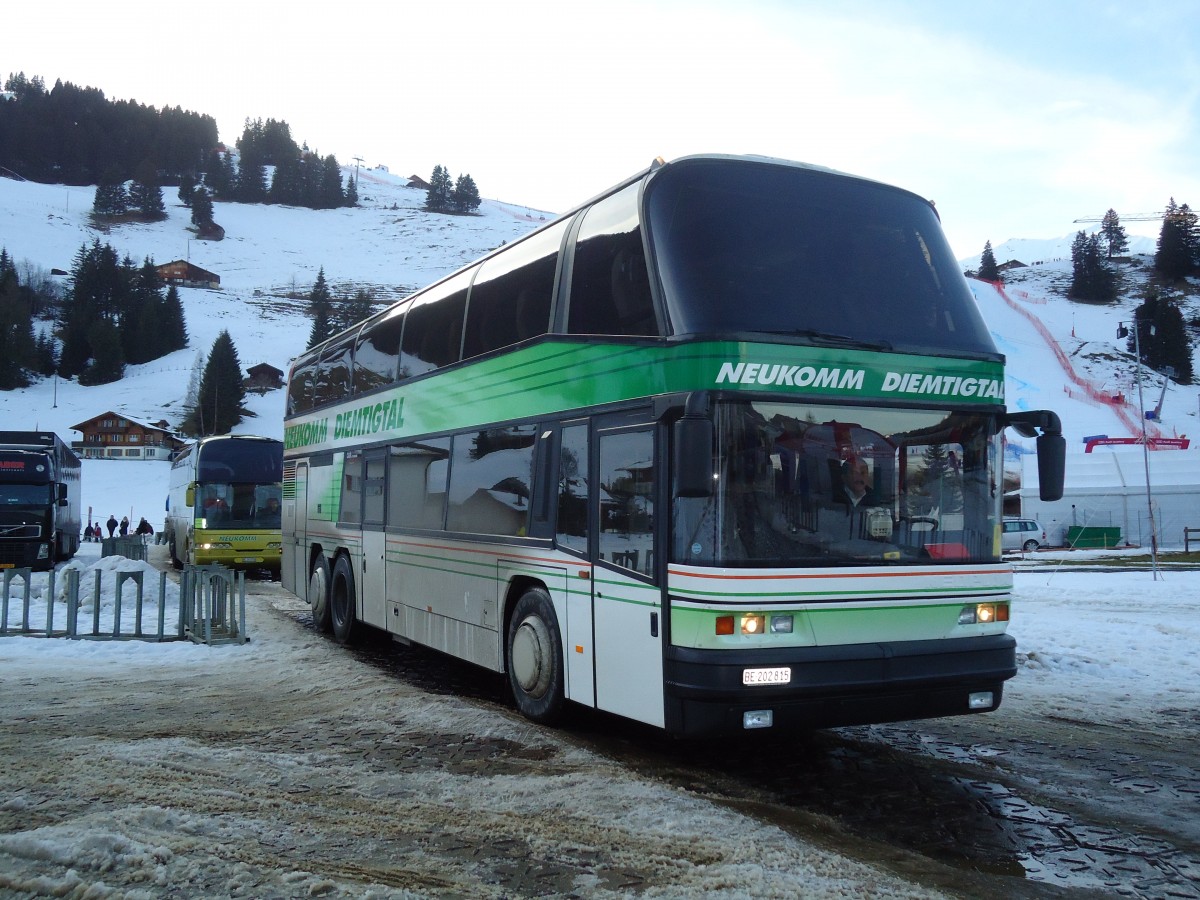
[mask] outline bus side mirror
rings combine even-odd
[[[1036,438],[1036,446],[1038,463],[1040,500],[1048,502],[1060,500],[1064,492],[1066,444],[1063,434],[1043,433]]]
[[[1061,428],[1061,422],[1057,414],[1047,410],[1009,412],[1001,418],[1002,424],[1013,428],[1024,437],[1036,437],[1036,448],[1038,460],[1039,494],[1041,501],[1052,502],[1062,498],[1064,490],[1066,445]]]
[[[711,496],[713,489],[713,476],[712,453],[714,429],[712,421],[707,417],[685,415],[674,423],[674,496],[700,498]]]
[[[193,483],[187,487],[185,498],[186,506],[191,509],[195,504],[195,484]]]

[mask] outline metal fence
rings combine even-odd
[[[96,640],[190,641],[209,644],[246,643],[245,573],[214,565],[200,567],[188,566],[183,570],[177,602],[168,596],[166,572],[159,572],[157,596],[147,596],[145,570],[111,573],[116,585],[111,607],[102,605],[103,572],[96,569],[90,582],[78,569],[68,568],[61,573],[65,581],[62,600],[57,599],[55,569],[46,574],[47,582],[35,606],[33,595],[34,572],[28,568],[4,570],[0,606],[0,636],[16,635]],[[131,604],[125,598],[127,582],[136,588]],[[91,614],[80,614],[87,595],[91,596]]]

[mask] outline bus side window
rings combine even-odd
[[[313,408],[313,385],[317,363],[316,359],[309,359],[303,362],[298,362],[293,369],[288,388],[287,406],[289,415],[298,415]]]
[[[341,522],[357,524],[361,522],[363,475],[363,457],[357,454],[349,455],[345,457],[342,480],[341,503],[338,518]]]
[[[328,403],[339,402],[349,396],[352,388],[351,377],[351,359],[354,337],[350,335],[341,339],[329,346],[322,352],[321,359],[316,375],[315,405],[319,406]]]
[[[468,286],[477,266],[436,286],[415,299],[406,316],[400,355],[400,370],[410,376],[417,376],[458,361]]]
[[[544,333],[548,330],[552,297],[559,253],[569,219],[537,233],[484,263],[472,286],[468,305],[463,358],[468,358],[492,351]]]
[[[588,531],[588,497],[589,458],[588,427],[585,423],[564,427],[561,432],[558,472],[558,499],[556,531],[556,540],[559,546],[581,553],[587,553]]]
[[[417,443],[391,447],[389,451],[387,481],[388,503],[387,521],[389,525],[428,529],[442,529],[447,485],[447,464],[450,446],[450,438],[436,438]]]
[[[653,307],[636,205],[637,184],[599,202],[586,213],[576,241],[573,260],[567,332],[573,334],[656,335],[660,333]]]
[[[405,376],[397,370],[404,319],[404,306],[390,310],[384,315],[369,320],[362,329],[355,349],[353,363],[353,391],[357,394],[390,384]]]

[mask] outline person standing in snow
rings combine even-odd
[[[110,538],[113,537],[118,526],[118,522],[112,514],[107,520],[106,525]]]
[[[153,528],[143,516],[139,522],[135,530],[135,534],[142,537],[143,543],[147,542],[149,536],[153,534]]]
[[[123,516],[120,523],[119,532],[122,537],[128,536],[129,528],[129,521],[127,516]]]

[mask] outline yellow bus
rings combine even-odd
[[[280,568],[282,441],[259,436],[227,435],[205,438],[181,451],[172,463],[165,529],[174,566],[217,564],[239,569],[268,569],[277,574]]]

